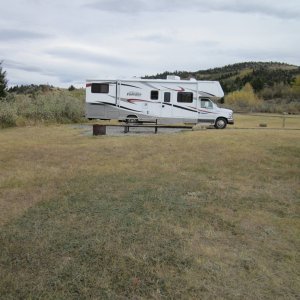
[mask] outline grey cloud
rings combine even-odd
[[[49,50],[48,49],[47,53],[56,57],[70,59],[73,61],[87,62],[91,62],[97,65],[105,64],[106,65],[120,65],[124,66],[128,65],[132,66],[134,65],[130,62],[120,58],[112,55],[102,54],[95,53],[90,51],[82,50],[71,48],[57,48]]]
[[[37,32],[24,30],[18,29],[4,29],[0,30],[0,40],[8,41],[17,40],[31,40],[42,39],[51,37],[51,35]]]
[[[11,60],[6,60],[2,63],[6,70],[7,69],[12,69],[19,70],[32,73],[36,73],[40,75],[55,77],[56,77],[63,83],[75,82],[80,83],[84,82],[85,78],[88,74],[84,74],[83,70],[77,69],[72,69],[66,70],[65,66],[57,67],[57,69],[44,68],[34,67],[28,64],[17,61]],[[17,84],[19,83],[15,83],[13,84]],[[26,82],[26,80],[23,81]]]
[[[132,14],[133,15],[145,12],[170,12],[188,10],[194,10],[202,12],[223,12],[246,13],[254,13],[277,17],[278,18],[297,18],[300,13],[300,6],[296,0],[290,2],[289,6],[274,3],[274,1],[267,1],[261,2],[261,0],[248,1],[222,0],[213,0],[209,1],[205,0],[188,0],[184,1],[180,0],[159,0],[155,1],[137,0],[129,0],[125,1],[117,0],[99,0],[84,6],[94,9],[116,13]]]
[[[132,40],[150,43],[155,43],[161,45],[167,45],[172,47],[173,46],[180,44],[181,48],[186,42],[181,40],[180,38],[173,38],[173,37],[160,34],[151,34],[153,35],[135,36],[132,38]],[[188,43],[188,47],[192,47],[200,50],[207,49],[207,51],[211,51],[212,48],[215,48],[220,46],[220,42],[213,40],[198,40],[194,39],[196,40],[190,41]]]
[[[5,68],[14,69],[30,72],[35,72],[39,73],[42,72],[42,69],[37,67],[31,66],[17,61],[11,60],[4,60],[3,65]]]
[[[287,51],[275,49],[265,49],[267,50],[259,49],[261,50],[255,49],[233,49],[231,50],[231,54],[235,57],[239,57],[241,61],[244,60],[253,60],[274,61],[296,61],[300,62],[299,61],[300,56],[296,54],[292,51]],[[228,51],[227,54],[228,56]]]
[[[145,42],[150,42],[162,44],[165,43],[175,42],[175,39],[169,36],[167,36],[159,34],[149,34],[151,35],[135,36],[130,39],[133,40]]]
[[[279,18],[297,18],[300,13],[300,7],[295,7],[289,8],[280,6],[273,5],[269,3],[263,2],[258,1],[258,2],[253,1],[251,2],[246,1],[246,2],[227,1],[228,2],[220,1],[214,1],[210,2],[200,1],[201,6],[198,7],[198,10],[209,11],[220,11],[242,13],[254,13],[272,16]]]
[[[149,10],[149,6],[147,3],[147,1],[139,0],[122,1],[118,0],[100,0],[102,1],[97,1],[93,3],[85,5],[87,7],[104,11],[114,12],[127,13],[141,12],[142,11]]]

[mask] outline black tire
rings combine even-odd
[[[138,121],[138,117],[134,115],[130,115],[126,117],[126,121],[124,122],[129,123],[137,123]]]
[[[222,129],[226,128],[227,124],[227,120],[224,118],[218,118],[215,122],[214,127],[217,129]]]

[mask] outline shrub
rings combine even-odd
[[[72,91],[76,89],[72,84],[68,89],[70,91]]]
[[[17,115],[14,103],[10,103],[5,101],[0,101],[0,127],[3,128],[16,126]]]
[[[5,98],[2,102],[0,124],[1,127],[16,126],[16,124],[21,125],[23,124],[44,122],[51,123],[58,123],[79,122],[84,115],[84,102],[82,98],[70,96],[68,92],[64,91],[51,91],[53,92],[26,94],[18,94],[14,96],[11,94]]]
[[[233,108],[243,110],[248,110],[255,111],[259,109],[259,107],[262,103],[262,102],[256,95],[251,85],[252,84],[247,83],[241,90],[230,93],[225,97],[225,103],[227,104]]]
[[[260,112],[269,113],[282,113],[295,114],[299,114],[300,112],[300,102],[298,101],[284,101],[281,99],[274,99],[276,100],[271,100],[262,102],[262,103],[259,110]]]
[[[300,75],[296,76],[296,77],[292,85],[292,90],[293,94],[295,97],[296,98],[299,100],[300,98]]]

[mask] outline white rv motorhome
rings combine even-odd
[[[213,101],[223,97],[224,94],[219,82],[213,81],[180,80],[179,76],[168,76],[166,80],[143,79],[137,78],[122,80],[115,79],[109,80],[86,80],[86,117],[89,119],[119,119],[130,121],[157,120],[159,124],[176,123],[198,123],[203,122],[213,124],[216,128],[221,129],[225,128],[227,124],[233,124],[233,111],[228,109],[219,108]]]

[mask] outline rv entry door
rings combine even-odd
[[[164,118],[164,117],[167,118],[172,117],[172,106],[171,102],[172,94],[170,90],[163,90],[162,93],[161,109],[160,116]]]

